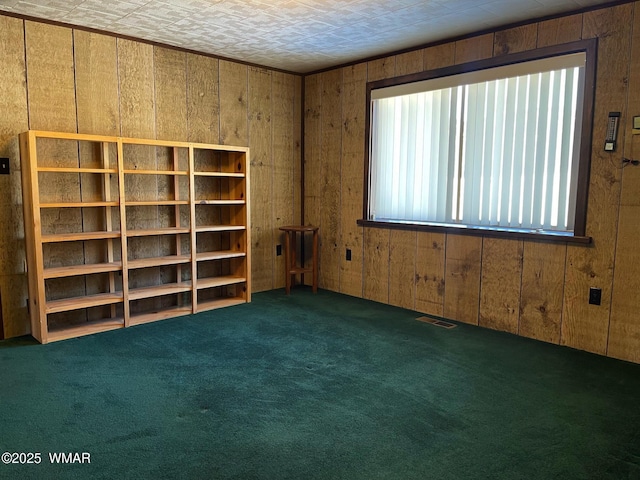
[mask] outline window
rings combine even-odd
[[[521,54],[485,61],[368,84],[369,118],[369,168],[365,217],[367,221],[517,232],[581,237],[585,235],[586,207],[594,82],[595,40]]]

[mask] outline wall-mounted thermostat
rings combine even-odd
[[[606,133],[606,138],[604,148],[604,150],[610,152],[615,150],[616,146],[617,135],[620,116],[620,112],[610,112],[609,114]]]

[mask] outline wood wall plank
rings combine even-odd
[[[396,68],[395,74],[399,76],[423,71],[423,50],[415,50],[410,52],[404,53],[396,56]]]
[[[622,180],[617,241],[615,256],[615,262],[609,335],[606,355],[640,364],[640,295],[640,278],[637,273],[637,269],[640,264],[640,251],[637,247],[637,239],[640,235],[640,173],[640,169],[628,166],[622,170]],[[621,129],[620,133],[629,132],[633,125],[632,117],[640,111],[640,61],[631,61],[629,79],[628,117],[625,129]],[[640,14],[636,3],[634,14],[631,59],[640,59]],[[640,158],[640,136],[626,134],[624,141],[624,157],[636,159]]]
[[[367,62],[367,80],[369,82],[392,77],[395,76],[395,71],[396,57],[392,56],[376,60]]]
[[[640,363],[640,319],[638,313],[640,309],[640,302],[638,292],[640,288],[640,278],[636,272],[640,263],[640,251],[637,247],[637,239],[640,234],[640,205],[626,205],[621,207],[616,256],[616,264],[611,312],[611,319],[607,349],[607,354],[612,357],[633,362]],[[637,198],[637,190],[633,193]]]
[[[27,58],[29,112],[30,128],[35,129],[71,132],[76,132],[76,106],[72,31],[67,28],[28,21],[25,21],[25,30]]]
[[[483,242],[479,325],[485,327],[517,334],[520,309],[523,243],[521,240],[502,239],[484,237]]]
[[[293,131],[294,171],[293,185],[294,191],[294,217],[293,224],[304,223],[302,208],[303,208],[303,191],[302,166],[303,168],[302,148],[303,142],[302,121],[304,114],[304,100],[302,92],[303,78],[299,76],[295,76],[293,80],[294,86],[294,99],[293,116],[294,124]]]
[[[494,56],[510,54],[535,49],[537,44],[537,24],[528,24],[496,32],[494,40]]]
[[[28,128],[26,76],[24,41],[24,21],[15,18],[0,16],[0,63],[3,68],[3,80],[0,85],[0,156],[10,158],[11,176],[0,179],[0,283],[5,275],[9,281],[10,275],[24,274],[25,251],[23,233],[20,163],[19,145],[17,135]],[[28,332],[28,320],[26,316],[26,308],[15,310],[7,310],[9,292],[3,291],[4,313],[5,333],[7,337],[21,335]],[[21,298],[26,298],[26,291],[18,293]]]
[[[321,204],[320,215],[320,251],[319,286],[330,290],[339,291],[340,285],[340,259],[342,255],[342,247],[340,223],[340,194],[341,182],[339,181],[341,173],[342,101],[342,69],[337,69],[322,74],[321,112],[321,162],[320,177],[314,180],[320,182],[320,200]]]
[[[432,232],[417,232],[415,278],[416,288],[415,309],[420,312],[443,317],[445,285],[445,256],[446,234]]]
[[[295,207],[296,202],[294,186],[295,165],[299,161],[295,154],[294,136],[295,114],[295,79],[292,75],[274,72],[272,76],[273,100],[273,126],[272,130],[273,146],[273,187],[272,196],[273,200],[271,204],[273,223],[273,244],[284,246],[284,236],[279,227],[299,223],[299,217],[295,217]],[[284,257],[275,257],[273,269],[273,282],[274,288],[283,288],[285,284],[285,266]]]
[[[74,29],[75,80],[76,85],[78,133],[82,133],[106,135],[118,135],[120,131],[120,126],[118,90],[117,51],[115,37],[111,37]]]
[[[118,70],[120,97],[121,135],[129,137],[155,138],[155,114],[154,95],[153,46],[123,39],[118,39],[117,43],[118,49]]]
[[[444,44],[423,49],[423,64],[424,70],[429,70],[446,67],[453,65],[455,61],[456,45],[454,42]]]
[[[566,16],[545,21],[538,23],[538,29],[537,44],[538,48],[580,40],[582,37],[582,31],[583,17],[581,13],[576,15]]]
[[[484,59],[492,57],[494,44],[494,34],[490,33],[461,40],[455,42],[455,64],[460,64]]]
[[[364,253],[363,276],[363,294],[364,298],[383,303],[389,303],[389,253],[390,231],[386,229],[370,228],[364,228]]]
[[[187,106],[188,140],[193,142],[218,144],[220,140],[220,115],[219,82],[218,73],[219,61],[213,58],[189,53],[187,57]]]
[[[364,170],[364,149],[366,97],[366,84],[367,68],[366,64],[362,63],[357,65],[344,68],[342,72],[343,78],[342,113],[342,160],[340,176],[341,188],[340,197],[341,201],[340,214],[342,247],[340,251],[340,292],[354,296],[361,297],[363,293],[362,287],[363,283],[362,273],[363,263],[363,228],[358,226],[356,222],[362,217]],[[351,250],[351,261],[346,260],[346,249]]]
[[[225,145],[244,146],[249,146],[248,129],[248,66],[227,61],[219,60],[220,124],[220,143]]]
[[[304,208],[304,224],[320,226],[321,191],[319,178],[321,174],[321,115],[322,77],[318,74],[305,77],[305,85],[304,120],[305,124],[304,135],[305,148],[304,169],[304,193],[305,197]]]
[[[521,297],[520,302],[520,312],[519,335],[547,342],[558,344],[560,340],[563,300],[565,266],[567,245],[528,241],[524,243]]]
[[[478,324],[481,269],[482,255],[482,237],[448,234],[446,242],[445,286],[444,307],[444,317],[471,324]]]
[[[389,248],[389,304],[412,310],[415,308],[416,272],[416,232],[400,230],[394,230],[390,231]]]
[[[602,140],[605,136],[607,116],[610,111],[622,111],[621,123],[625,124],[630,53],[631,25],[628,20],[633,15],[633,4],[625,4],[616,7],[584,13],[584,38],[599,37],[592,155],[587,216],[587,234],[593,238],[593,246],[569,246],[567,266],[561,344],[605,355],[609,325],[614,262],[615,240],[619,207],[622,151],[607,153],[602,150]],[[589,287],[602,288],[602,305],[596,306],[588,304]]]
[[[249,133],[251,145],[251,198],[252,202],[251,215],[252,269],[252,288],[254,292],[273,289],[273,276],[275,249],[274,240],[274,226],[272,218],[273,186],[272,127],[272,72],[254,67],[249,67],[248,97],[249,121]]]
[[[177,50],[158,47],[154,48],[154,74],[156,121],[156,137],[160,139],[185,141],[187,137],[187,77],[186,54]]]

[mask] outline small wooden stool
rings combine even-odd
[[[311,226],[294,225],[280,227],[280,230],[285,231],[285,264],[286,286],[286,294],[290,294],[291,287],[295,282],[295,276],[301,273],[301,280],[304,284],[304,273],[313,273],[312,289],[313,293],[317,293],[318,281],[318,233],[319,227]],[[312,264],[311,268],[304,268],[304,259],[302,259],[302,266],[297,267],[296,240],[296,235],[299,231],[302,235],[302,240],[304,243],[304,233],[309,232],[313,232],[313,243]]]

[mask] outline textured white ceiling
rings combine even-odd
[[[302,73],[506,24],[606,3],[608,0],[0,0],[0,10],[92,28],[258,64]]]

